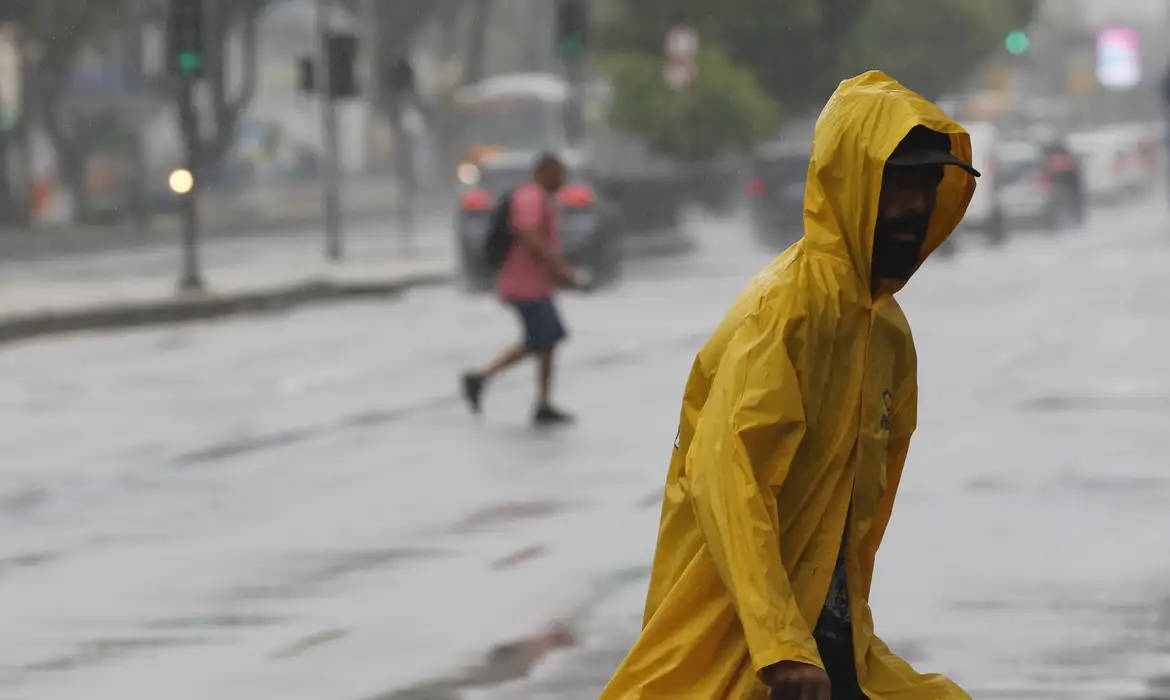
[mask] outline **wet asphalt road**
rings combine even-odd
[[[532,373],[525,368],[493,388],[483,422],[468,417],[453,390],[459,369],[483,361],[516,334],[510,317],[489,300],[464,298],[452,289],[417,293],[397,303],[352,305],[267,319],[34,343],[0,352],[4,462],[0,474],[0,696],[28,698],[126,697],[363,700],[432,682],[424,698],[455,694],[518,698],[594,697],[636,632],[646,564],[654,544],[658,496],[675,428],[679,396],[694,353],[745,279],[766,261],[734,223],[707,223],[698,229],[705,249],[691,259],[638,264],[620,289],[563,303],[575,339],[565,355],[557,393],[583,420],[571,431],[537,436],[527,428]],[[919,342],[923,415],[897,510],[878,564],[873,605],[879,634],[923,669],[951,674],[979,697],[1150,697],[1149,680],[1165,672],[1170,591],[1170,472],[1164,436],[1170,418],[1169,321],[1170,221],[1151,205],[1100,216],[1082,231],[1058,237],[1022,236],[1004,250],[971,249],[927,267],[902,297]],[[476,687],[521,671],[533,678],[493,690]],[[558,620],[567,628],[551,639],[537,635]]]

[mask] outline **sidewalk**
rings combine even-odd
[[[250,313],[272,313],[307,304],[356,298],[394,296],[412,287],[448,283],[456,264],[451,249],[429,235],[410,253],[401,252],[394,240],[352,246],[345,261],[333,265],[324,260],[319,241],[211,241],[203,249],[203,271],[207,292],[200,295],[179,295],[177,285],[180,263],[179,251],[171,245],[61,261],[12,264],[0,268],[0,344],[54,334],[187,322]]]
[[[451,234],[433,223],[406,242],[385,226],[352,227],[347,231],[344,262],[332,265],[323,258],[323,235],[312,231],[269,238],[208,239],[201,245],[201,266],[207,291],[204,295],[180,296],[177,288],[181,259],[176,243],[159,243],[111,252],[61,258],[0,262],[0,344],[65,333],[121,329],[213,319],[242,314],[274,313],[313,303],[394,296],[414,287],[444,284],[453,280],[457,258]],[[670,257],[688,252],[694,243],[689,236],[666,231],[659,235],[639,236],[625,241],[626,258]]]

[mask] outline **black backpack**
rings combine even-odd
[[[491,214],[486,235],[484,241],[484,259],[491,270],[497,271],[503,266],[511,250],[514,240],[510,219],[512,191],[508,191],[500,197]]]

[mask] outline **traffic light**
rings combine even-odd
[[[557,45],[558,53],[564,58],[572,58],[580,56],[584,51],[586,47],[589,19],[585,0],[559,0],[557,10]]]
[[[1026,53],[1030,46],[1030,41],[1026,32],[1022,30],[1018,30],[1010,33],[1005,40],[1005,47],[1010,54],[1015,55],[1020,55]]]
[[[196,79],[202,77],[205,68],[204,53],[203,0],[169,0],[167,23],[168,68],[172,75],[187,79]]]
[[[357,84],[356,67],[358,52],[358,39],[356,34],[348,33],[332,33],[327,36],[327,57],[329,65],[329,78],[331,95],[333,99],[354,97],[359,93]]]

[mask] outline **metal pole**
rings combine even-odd
[[[319,73],[321,77],[320,96],[322,113],[323,139],[322,159],[324,220],[326,232],[326,257],[331,261],[340,261],[344,256],[341,225],[338,143],[338,128],[335,102],[333,96],[333,77],[330,70],[329,47],[328,0],[317,0],[316,9],[317,30],[319,37]]]
[[[585,81],[584,60],[582,56],[568,58],[565,65],[567,82],[569,86],[569,98],[566,103],[566,130],[570,145],[579,146],[584,142],[586,135],[583,102],[584,104]]]
[[[191,176],[191,184],[188,192],[181,194],[181,204],[180,215],[181,223],[182,257],[181,272],[178,285],[179,293],[192,294],[205,292],[205,287],[201,270],[198,212],[198,194],[201,188],[200,139],[194,100],[194,86],[191,80],[182,79],[179,86],[179,118],[185,149],[186,162],[184,166]]]
[[[377,6],[377,0],[365,0],[363,11],[366,23],[364,43],[367,54],[367,66],[371,77],[368,81],[368,110],[365,127],[366,168],[372,172],[377,164],[377,145],[380,140],[378,136],[384,101],[382,86],[382,72],[383,66]]]
[[[564,118],[566,135],[571,146],[580,146],[585,140],[584,98],[586,77],[586,66],[585,49],[582,45],[576,52],[562,53],[562,63],[565,79],[568,86],[568,98],[565,104]],[[574,6],[579,7],[578,12],[584,12],[585,4],[580,0],[559,0],[560,5],[558,14]]]

